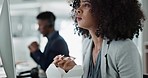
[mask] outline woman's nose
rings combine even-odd
[[[76,12],[78,14],[80,14],[82,11],[79,9],[77,9]]]
[[[77,13],[80,13],[80,10],[77,10]]]

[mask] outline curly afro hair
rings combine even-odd
[[[112,1],[106,0],[90,0],[92,7],[91,11],[93,16],[96,18],[99,23],[98,23],[96,31],[96,36],[100,36],[105,39],[109,39],[109,43],[110,42],[113,40],[124,40],[128,38],[131,39],[133,39],[134,36],[138,37],[139,35],[139,31],[142,31],[143,25],[143,23],[142,23],[145,19],[142,11],[141,10],[141,4],[136,0],[110,0]],[[84,35],[82,36],[87,37],[91,38],[90,34],[89,34],[88,30],[78,27],[78,25],[75,17],[76,11],[76,10],[80,5],[80,0],[73,0],[71,6],[73,7],[72,12],[72,17],[75,23],[74,25],[76,26],[75,30],[77,31],[79,35]]]

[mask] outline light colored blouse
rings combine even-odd
[[[101,78],[101,67],[100,69],[101,65],[101,51],[100,51],[97,58],[96,63],[96,65],[93,64],[93,57],[92,53],[91,53],[89,65],[88,76],[87,78]]]

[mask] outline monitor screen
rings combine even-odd
[[[10,24],[10,20],[9,9],[8,0],[3,0],[3,4],[2,9],[0,12],[1,12],[0,19],[0,53],[2,60],[5,72],[7,76],[7,78],[15,78],[15,74],[14,59],[13,54],[12,41],[11,28]]]

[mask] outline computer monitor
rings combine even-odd
[[[9,7],[8,0],[3,0],[3,4],[0,17],[0,53],[2,60],[5,72],[7,76],[7,78],[16,78],[15,75],[14,59],[13,55],[12,40],[11,29],[10,22],[10,18]]]

